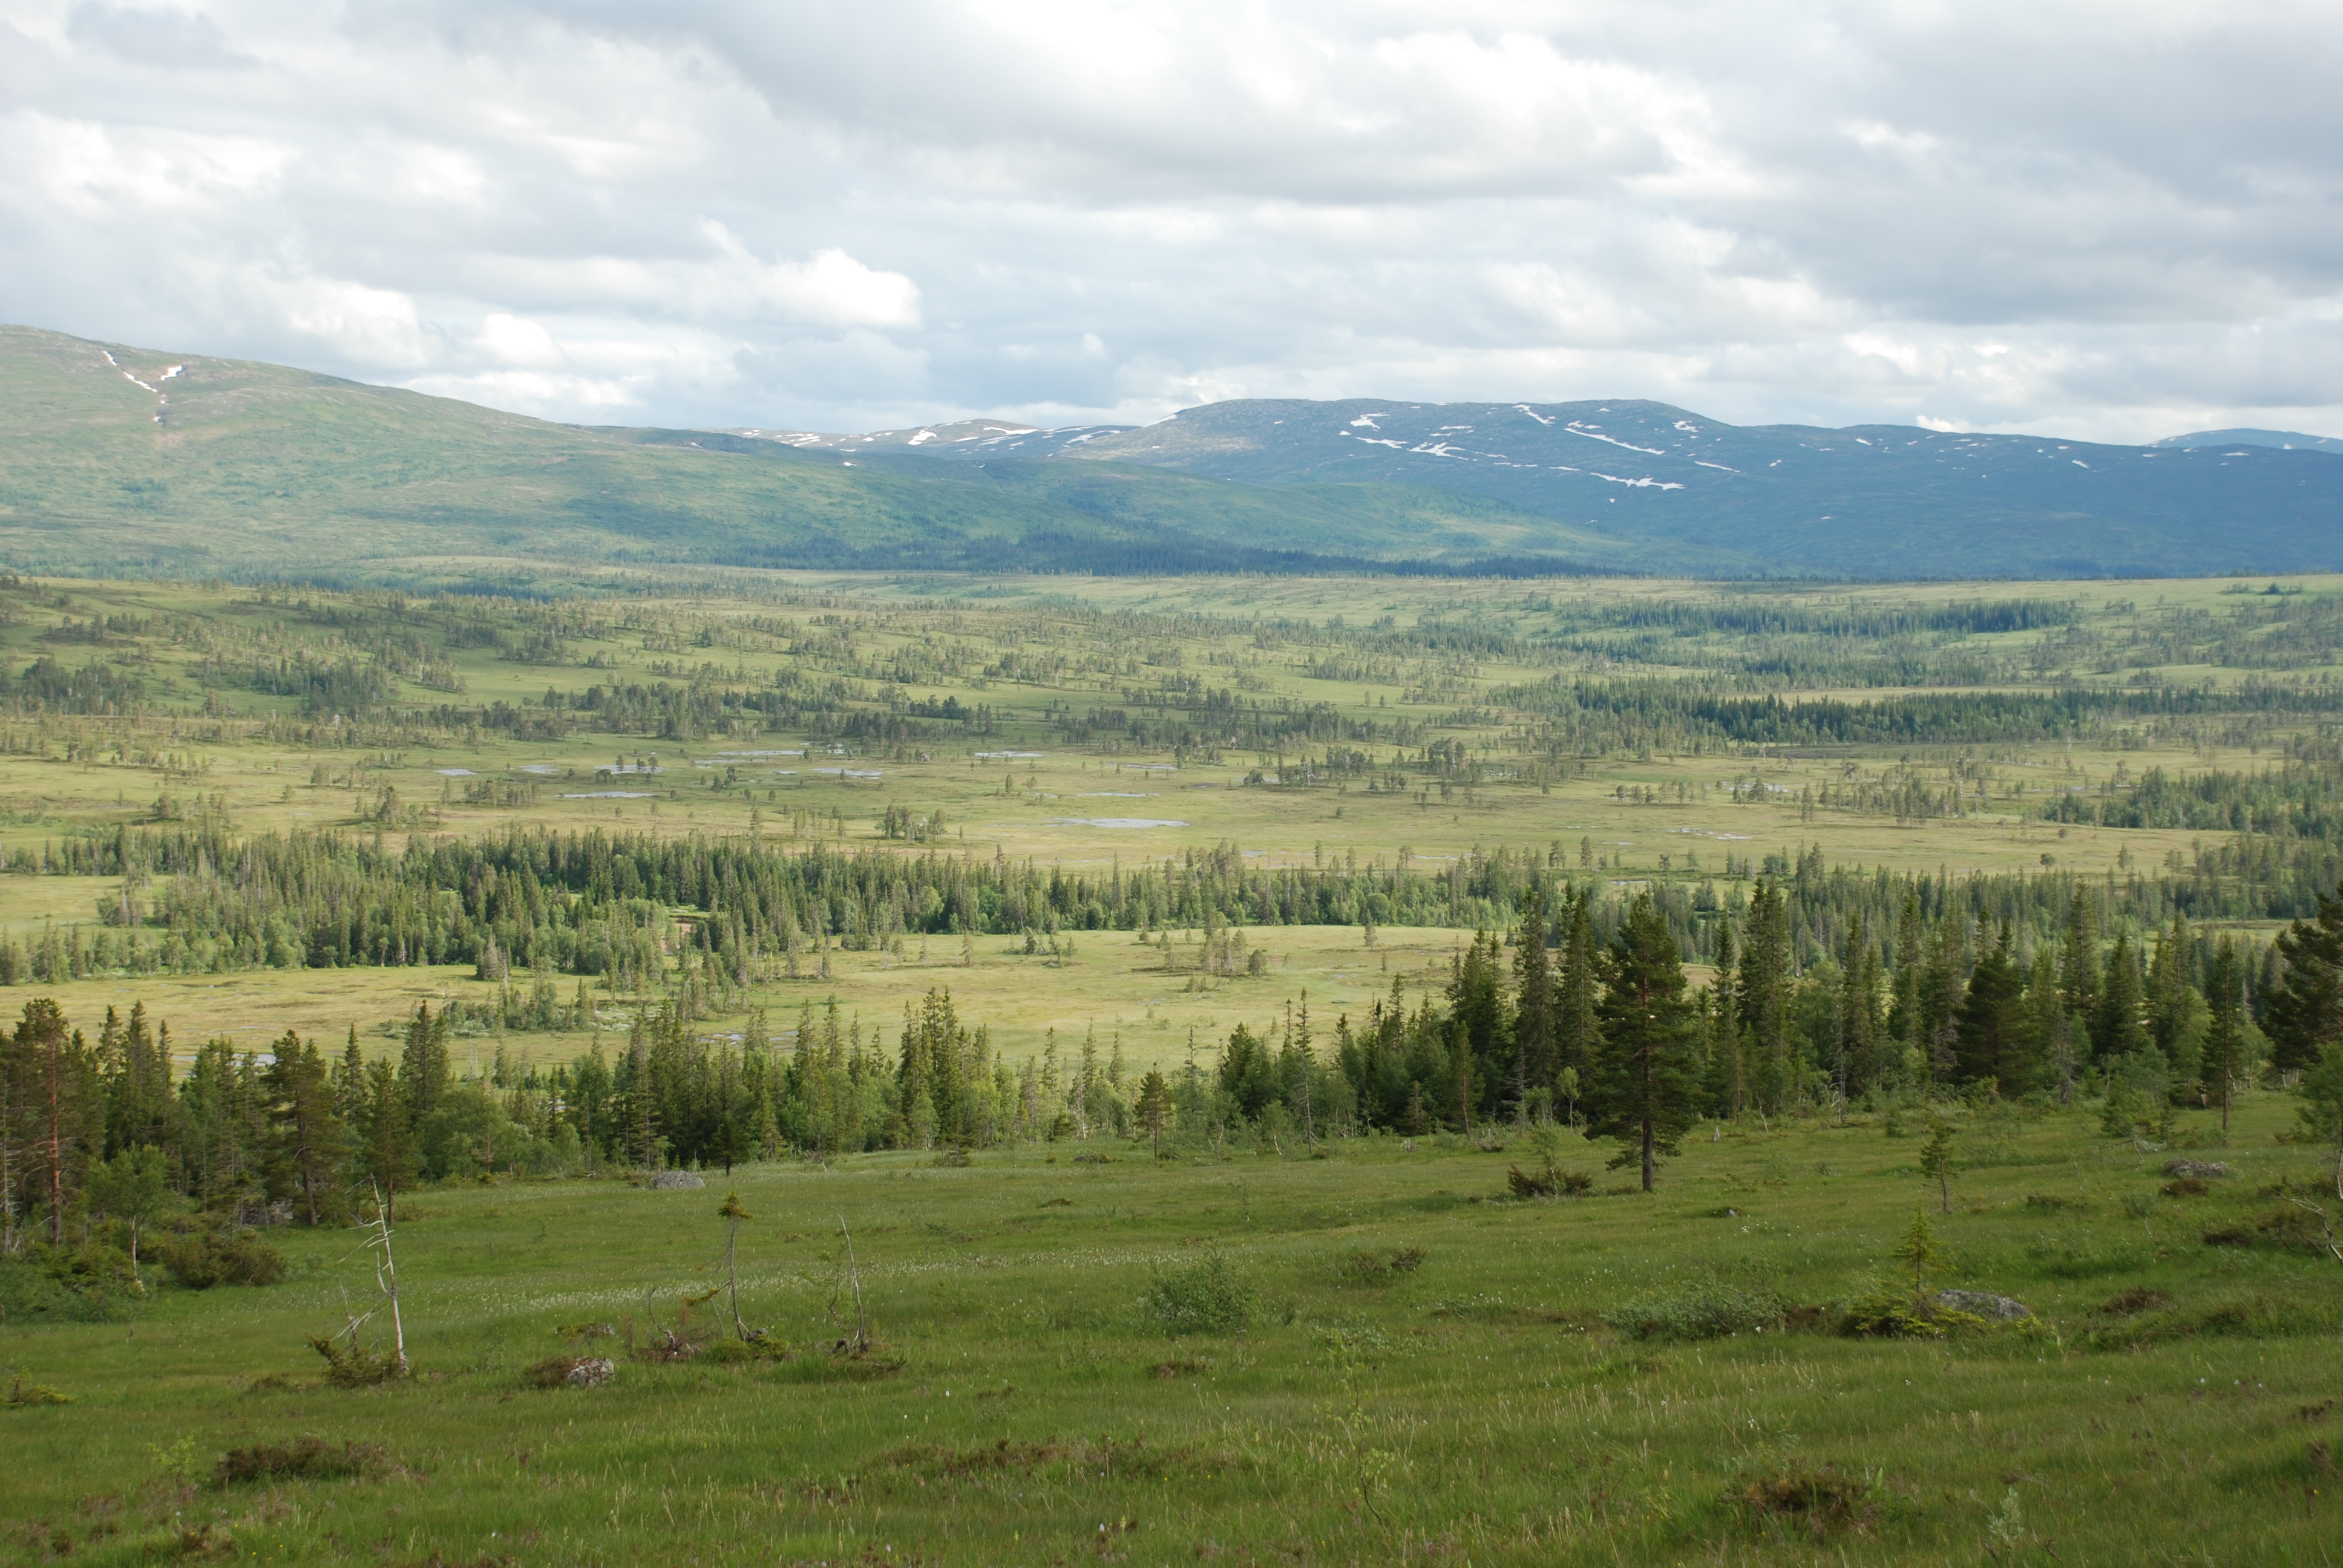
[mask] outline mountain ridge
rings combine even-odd
[[[1656,401],[1429,404],[1387,399],[1232,401],[1191,408],[1149,427],[1038,427],[986,419],[852,436],[572,426],[259,362],[172,354],[0,326],[0,561],[33,571],[397,581],[427,560],[495,558],[578,563],[1095,572],[1377,570],[1917,578],[2160,575],[2307,570],[2343,565],[2343,467],[2324,451],[2228,445],[2126,447],[1891,427],[1735,427]]]

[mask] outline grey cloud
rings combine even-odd
[[[19,17],[1,69],[0,316],[166,347],[283,358],[568,417],[846,427],[981,411],[1150,417],[1208,396],[1665,397],[1735,419],[1933,418],[2134,439],[2167,418],[2343,427],[2343,15],[2321,5],[2036,5],[2022,10],[1865,3],[1602,6],[1514,2],[991,7],[944,0],[861,5],[480,1],[333,10],[270,0],[219,0],[202,14],[81,4],[46,30]]]
[[[213,67],[240,68],[258,64],[254,57],[233,49],[226,34],[206,15],[103,4],[97,0],[84,0],[68,13],[65,34],[76,45],[99,49],[124,62],[172,70]]]

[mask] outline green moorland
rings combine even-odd
[[[2269,941],[2337,884],[2341,581],[2324,578],[1809,589],[1652,581],[1031,578],[571,569],[446,562],[491,595],[13,578],[0,584],[0,1120],[13,1254],[0,1259],[1,1548],[22,1559],[469,1562],[1632,1561],[2326,1562],[2340,1398],[2329,1025],[2315,983],[2336,955]],[[1632,930],[1683,957],[1694,1002],[1664,1030],[1683,1145],[1647,1195],[1618,1171],[1616,1027],[1543,998],[1617,1000],[1596,949]],[[307,1342],[376,1300],[358,1213],[380,1178],[399,1183],[395,1241],[412,1377],[345,1389]],[[643,1359],[728,1270],[724,1196],[736,1190],[741,1320],[768,1336],[739,1352],[727,1295],[696,1305],[687,1360]],[[1996,1328],[1942,1316],[1940,1286],[2013,1295],[2035,1319]],[[1942,1251],[1919,1291],[1895,1253],[1925,1205]],[[534,1387],[549,1358],[608,1355],[607,1387]],[[707,1188],[653,1190],[651,1171],[698,1165]]]
[[[2336,1261],[2268,1246],[2207,1247],[2202,1237],[2265,1217],[2275,1183],[2318,1179],[2308,1153],[2270,1142],[2292,1117],[2284,1097],[2254,1095],[2242,1109],[2210,1196],[2165,1197],[2164,1157],[2105,1139],[2084,1114],[2007,1110],[1962,1116],[1943,1280],[2022,1296],[2039,1325],[1926,1341],[1857,1340],[1757,1314],[1727,1338],[1672,1338],[1669,1309],[1775,1292],[1795,1307],[1842,1302],[1898,1269],[1890,1252],[1935,1189],[1917,1173],[1918,1121],[1892,1137],[1884,1115],[1734,1127],[1695,1138],[1654,1194],[1506,1201],[1521,1139],[1337,1141],[1322,1160],[1232,1143],[1161,1164],[1131,1142],[979,1155],[964,1169],[911,1152],[743,1167],[700,1191],[650,1191],[616,1180],[464,1184],[415,1199],[395,1233],[412,1380],[359,1391],[325,1387],[304,1336],[330,1332],[374,1285],[349,1231],[284,1231],[285,1283],[160,1293],[100,1322],[6,1331],[6,1359],[72,1404],[6,1409],[8,1546],[19,1560],[357,1563],[2329,1563],[2343,1392]],[[620,1363],[605,1388],[532,1387],[528,1369],[580,1345],[559,1329],[606,1322],[639,1343],[725,1278],[725,1193],[751,1211],[738,1241],[740,1314],[787,1348],[783,1360],[630,1362],[621,1338],[582,1342]],[[213,1480],[223,1454],[302,1441],[362,1444],[357,1478]],[[1149,1303],[1165,1294],[1241,1309],[1243,1324],[1173,1335]],[[830,1351],[858,1326],[840,1223],[849,1229],[875,1345],[860,1358]],[[1562,1161],[1608,1181],[1574,1135]],[[1651,1339],[1609,1326],[1657,1308]]]

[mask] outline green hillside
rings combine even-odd
[[[769,566],[1131,570],[1268,569],[1378,558],[1534,557],[1578,569],[1735,569],[1745,563],[1732,553],[1627,544],[1522,510],[1501,499],[1388,483],[1266,487],[1129,464],[850,462],[714,433],[575,427],[269,365],[168,354],[0,326],[0,425],[9,458],[0,477],[0,558],[16,568],[55,573],[370,578],[457,558]]]

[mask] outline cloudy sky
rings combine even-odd
[[[1735,421],[1920,422],[2126,440],[2239,423],[2343,434],[2343,6],[2325,3],[1562,3],[1381,0],[773,3],[245,0],[0,0],[0,318],[175,351],[267,358],[578,421],[860,429],[987,412],[1058,422],[1152,419],[1186,405],[1240,396],[1513,399],[1649,396]]]

